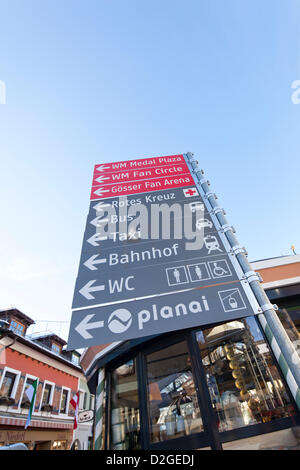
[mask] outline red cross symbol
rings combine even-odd
[[[189,188],[188,190],[184,190],[184,193],[186,197],[191,197],[195,195],[198,195],[198,191],[194,188]]]

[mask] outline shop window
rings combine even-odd
[[[219,431],[228,431],[242,427],[271,421],[280,418],[288,417],[294,415],[296,411],[290,399],[272,356],[269,348],[254,317],[248,318],[219,325],[196,333],[200,351],[213,408],[217,416]]]
[[[148,395],[148,401],[151,431],[151,441],[156,442],[184,436],[203,431],[203,425],[197,399],[191,367],[191,362],[188,351],[186,342],[184,341],[151,354],[147,355]]]
[[[300,357],[300,307],[299,307],[284,308],[277,310],[277,314],[283,326]]]
[[[111,394],[111,450],[129,450],[140,449],[140,419],[139,410],[138,387],[136,372],[135,359],[124,364],[113,371],[111,375],[111,384],[112,382]]]
[[[52,450],[66,450],[68,449],[67,445],[67,441],[53,441],[52,446]],[[50,449],[51,442],[50,441],[49,448]],[[38,448],[37,450],[39,450]]]

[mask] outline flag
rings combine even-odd
[[[35,400],[37,389],[38,379],[36,379],[31,386],[30,384],[26,391],[25,392],[30,402],[30,405],[28,414],[25,426],[25,430],[30,425],[32,413],[33,413]]]
[[[79,392],[77,392],[73,397],[70,402],[70,404],[74,407],[75,411],[74,424],[73,429],[77,429],[78,420],[78,416],[79,400]]]

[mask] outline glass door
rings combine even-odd
[[[210,448],[209,436],[206,431],[202,412],[199,405],[197,389],[192,368],[192,363],[187,341],[183,340],[168,346],[159,347],[145,355],[146,371],[147,395],[150,449],[193,449]]]

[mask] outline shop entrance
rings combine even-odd
[[[128,357],[117,365],[110,368],[108,379],[106,448],[115,449],[197,449],[258,448],[297,447],[298,442],[292,430],[299,422],[299,414],[276,364],[273,356],[255,317],[247,317],[242,319],[196,330],[190,330],[162,337],[145,345],[129,359]]]

